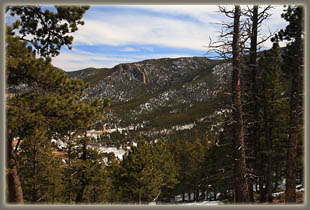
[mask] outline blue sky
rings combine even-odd
[[[120,63],[134,62],[154,58],[172,57],[197,56],[204,56],[208,48],[206,47],[209,43],[209,37],[216,41],[220,29],[220,25],[214,24],[224,21],[231,21],[222,14],[217,13],[218,7],[214,5],[148,5],[140,6],[136,5],[130,6],[106,6],[92,5],[83,18],[85,25],[81,26],[78,31],[74,33],[73,49],[69,50],[65,47],[62,48],[59,56],[53,58],[52,64],[67,71],[72,71],[90,67],[102,68],[103,67],[112,67]],[[285,27],[286,23],[280,16],[283,10],[283,6],[276,6],[270,11],[272,15],[265,23],[261,29],[261,35],[267,35],[269,31],[274,32]],[[271,47],[271,42],[266,42],[263,48],[267,48]]]

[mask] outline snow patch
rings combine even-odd
[[[200,202],[196,202],[184,204],[185,205],[219,205],[224,204],[222,202],[218,201],[204,201]]]
[[[118,159],[122,160],[124,155],[127,152],[123,149],[118,149],[115,147],[107,147],[101,146],[103,147],[99,147],[99,151],[103,153],[114,153],[114,154]]]

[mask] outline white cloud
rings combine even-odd
[[[107,56],[97,53],[93,53],[85,51],[72,49],[74,50],[68,52],[64,52],[59,55],[52,60],[53,65],[66,71],[72,71],[79,70],[85,68],[91,67],[100,68],[108,67],[109,68],[113,67],[118,64],[123,63],[128,63],[140,61],[148,59],[153,59],[164,58],[171,57],[169,58],[185,57],[189,57],[193,55],[187,53],[179,54],[174,53],[170,54],[166,53],[160,54],[138,55],[134,55],[127,58],[126,57],[112,56]]]
[[[151,52],[154,52],[154,48],[152,47],[142,47],[141,49]]]
[[[103,44],[116,46],[128,44],[146,44],[159,45],[171,47],[184,48],[198,50],[204,50],[203,46],[207,44],[209,35],[213,37],[217,34],[213,33],[216,27],[206,25],[202,27],[201,24],[186,21],[141,15],[133,16],[128,16],[124,15],[120,16],[111,17],[112,20],[105,22],[98,20],[86,20],[84,26],[74,35],[75,39],[75,44],[83,44],[94,45]]]
[[[129,58],[124,58],[104,56],[104,55],[96,53],[93,53],[85,51],[73,49],[74,50],[72,50],[68,52],[63,52],[58,56],[54,58],[53,57],[52,63],[53,65],[62,69],[66,71],[80,70],[81,69],[91,67],[99,68],[108,67],[112,67],[122,62],[133,62],[136,60]]]
[[[137,49],[130,47],[126,47],[120,51],[125,52],[134,52],[139,51]]]
[[[147,5],[145,6],[130,6],[128,7],[135,8],[146,9],[152,11],[164,14],[174,15],[175,16],[180,15],[184,15],[189,16],[198,20],[204,23],[210,24],[211,23],[218,22],[219,19],[214,17],[216,16],[218,10],[218,6],[216,5]]]
[[[184,6],[180,5],[159,5],[157,6],[126,6],[130,8],[138,8],[163,14],[168,14],[177,16],[180,15],[191,17],[199,21],[198,22],[183,19],[179,19],[171,17],[141,13],[138,12],[134,15],[125,13],[123,14],[116,13],[110,14],[96,14],[96,19],[86,19],[85,24],[75,35],[75,44],[86,44],[91,45],[104,44],[116,46],[128,44],[150,44],[191,49],[196,50],[206,50],[203,46],[207,45],[210,37],[215,41],[218,35],[219,26],[213,23],[223,21],[224,15],[217,13],[217,6],[211,5],[188,5]],[[262,32],[267,33],[270,27],[271,31],[277,30],[286,22],[280,17],[282,6],[278,6],[271,12],[275,14],[268,20],[264,24],[262,28]]]
[[[218,6],[212,5],[154,5],[146,6],[121,6],[134,9],[135,13],[126,13],[110,12],[106,13],[99,10],[94,11],[90,10],[93,14],[89,16],[85,16],[85,25],[81,27],[74,35],[74,47],[80,45],[104,45],[119,46],[121,52],[135,52],[141,50],[146,50],[149,52],[154,52],[154,48],[148,45],[187,49],[194,50],[207,51],[206,47],[209,43],[209,36],[214,41],[218,38],[219,25],[213,24],[226,20],[231,21],[222,14],[217,13]],[[58,57],[54,58],[54,65],[66,70],[75,70],[92,66],[95,67],[111,67],[122,62],[131,62],[145,59],[165,57],[173,57],[192,56],[189,54],[168,54],[164,52],[157,54],[141,56],[130,55],[126,58],[115,55],[108,56],[90,52],[73,50],[73,51],[61,53]],[[283,6],[278,5],[271,10],[272,16],[264,22],[261,29],[261,34],[268,34],[270,29],[271,33],[285,27],[287,23],[280,16],[283,10]],[[273,44],[269,41],[262,47],[269,48]],[[139,49],[126,46],[135,44],[139,44]]]

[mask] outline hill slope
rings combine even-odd
[[[108,97],[112,100],[111,112],[105,114],[108,116],[107,125],[108,128],[116,128],[132,126],[138,131],[139,135],[143,134],[148,135],[174,133],[171,131],[193,130],[203,123],[207,118],[224,109],[227,96],[224,94],[225,90],[230,83],[230,76],[231,68],[230,64],[223,61],[210,60],[204,57],[185,57],[170,59],[171,58],[154,59],[133,63],[119,64],[112,68],[97,69],[93,68],[89,68],[82,70],[68,73],[69,77],[79,78],[91,83],[91,87],[87,92],[89,98],[97,97],[101,99]]]

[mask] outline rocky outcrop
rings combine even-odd
[[[132,71],[133,77],[134,77],[142,82],[144,83],[142,84],[148,84],[149,82],[148,74],[146,70],[144,69],[140,69],[136,67],[134,67]]]
[[[170,114],[175,114],[184,112],[197,104],[207,103],[215,98],[224,92],[226,87],[230,85],[231,65],[227,63],[218,61],[213,61],[204,57],[187,57],[185,58],[178,58],[172,59],[168,58],[147,60],[141,62],[121,64],[117,65],[111,69],[111,74],[98,78],[95,82],[91,83],[91,87],[87,92],[89,97],[97,97],[103,99],[106,97],[110,98],[114,104],[117,103],[121,104],[119,110],[123,113],[112,112],[107,114],[109,119],[114,119],[114,121],[123,123],[127,121],[131,123],[136,119],[139,124],[139,116],[151,114],[155,112],[163,113],[162,110]],[[85,71],[82,75],[85,79]],[[97,76],[101,76],[99,71]]]

